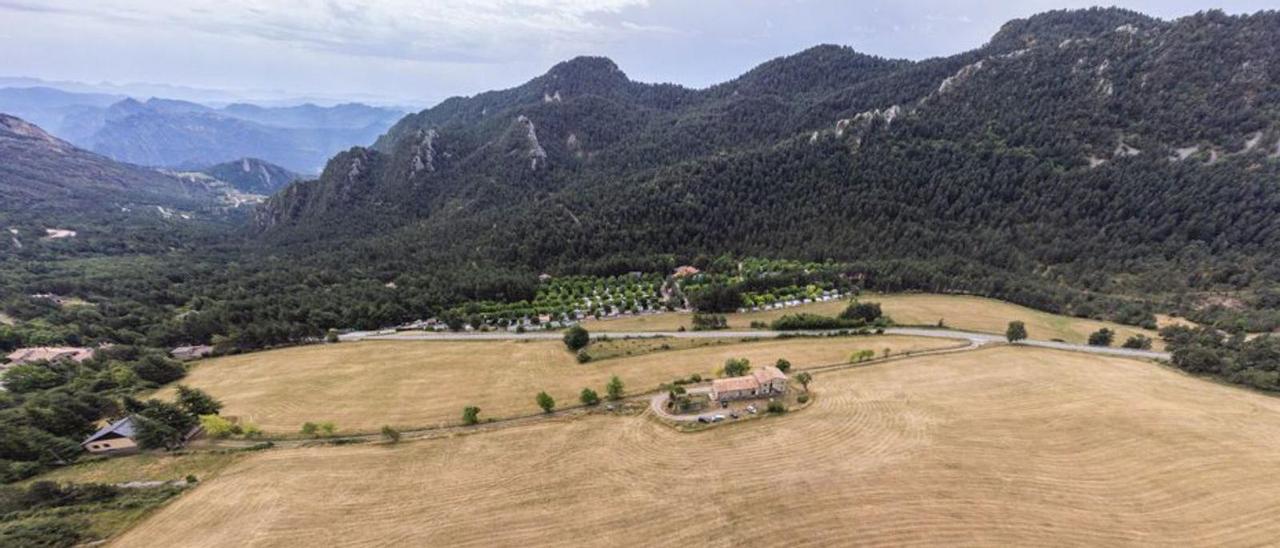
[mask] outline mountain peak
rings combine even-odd
[[[70,145],[53,136],[37,126],[20,118],[0,113],[0,137],[19,138],[41,141],[55,149],[62,150],[69,149]]]
[[[558,92],[568,95],[597,94],[602,95],[616,91],[632,83],[625,73],[611,60],[605,57],[580,56],[557,64],[550,69],[544,76],[538,79],[547,94]]]

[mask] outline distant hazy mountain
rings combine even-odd
[[[368,145],[403,115],[397,110],[350,103],[326,108],[310,104],[287,107],[268,107],[237,103],[219,109],[192,102],[155,98],[144,101],[103,94],[72,93],[45,87],[0,89],[0,111],[29,119],[69,142],[117,160],[142,165],[188,169],[195,169],[247,157],[260,158],[298,172],[317,173],[331,155],[355,145]]]
[[[302,176],[277,165],[255,158],[243,158],[239,160],[215,165],[201,170],[201,172],[222,181],[243,192],[260,195],[271,195],[288,184],[302,178]]]
[[[28,210],[51,211],[138,205],[199,206],[219,203],[219,191],[205,185],[195,184],[150,169],[121,163],[78,148],[19,118],[0,114],[0,197],[0,210]]]

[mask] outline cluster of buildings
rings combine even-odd
[[[839,290],[826,290],[819,295],[804,298],[790,299],[769,304],[750,307],[739,308],[737,312],[754,312],[792,307],[821,302],[826,302],[837,301],[844,297]]]

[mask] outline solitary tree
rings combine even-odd
[[[750,364],[748,359],[744,358],[731,358],[725,361],[724,370],[724,376],[733,377],[746,375],[750,370]]]
[[[401,433],[397,430],[389,426],[382,426],[381,433],[383,438],[392,443],[398,443],[401,438]]]
[[[316,423],[310,422],[305,422],[301,428],[301,434],[312,437],[316,437],[319,431],[319,427]]]
[[[1015,343],[1026,339],[1028,336],[1024,322],[1020,321],[1010,321],[1006,331],[1006,337],[1009,343]]]
[[[480,408],[475,406],[468,406],[464,408],[463,415],[463,422],[468,425],[473,425],[479,423],[479,418]]]
[[[555,400],[544,391],[538,393],[536,397],[537,405],[542,409],[544,413],[550,413],[555,408]]]
[[[597,405],[600,401],[598,394],[593,390],[589,388],[584,388],[580,394],[580,401],[583,405],[592,406]]]
[[[620,378],[615,375],[610,380],[606,386],[606,392],[609,400],[616,401],[622,398],[624,393],[624,385]]]
[[[775,365],[778,369],[784,373],[789,372],[791,367],[791,363],[787,360],[783,358],[777,360]]]
[[[570,351],[576,352],[587,346],[590,342],[590,336],[588,330],[578,325],[569,328],[564,335],[564,342]]]
[[[803,387],[806,392],[808,391],[808,387],[812,379],[812,375],[806,371],[802,371],[795,376],[796,380],[801,383]]]
[[[1114,332],[1107,328],[1102,328],[1088,336],[1088,344],[1092,346],[1110,346],[1114,339]]]

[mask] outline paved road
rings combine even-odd
[[[375,340],[429,340],[450,341],[483,340],[559,340],[564,336],[558,332],[532,332],[522,333],[500,332],[464,333],[440,332],[404,332],[389,334],[378,332],[352,332],[339,337],[344,341]],[[657,338],[662,337],[685,338],[777,338],[783,336],[823,336],[835,334],[837,331],[789,331],[785,332],[757,330],[753,331],[696,331],[674,332],[622,332],[592,333],[591,338]],[[1099,347],[1062,342],[1027,339],[1018,343],[1022,345],[1116,356],[1149,359],[1169,359],[1170,355],[1164,352],[1108,347]],[[1003,336],[985,333],[944,329],[893,327],[885,329],[885,334],[922,337],[969,340],[979,346],[1006,341]]]

